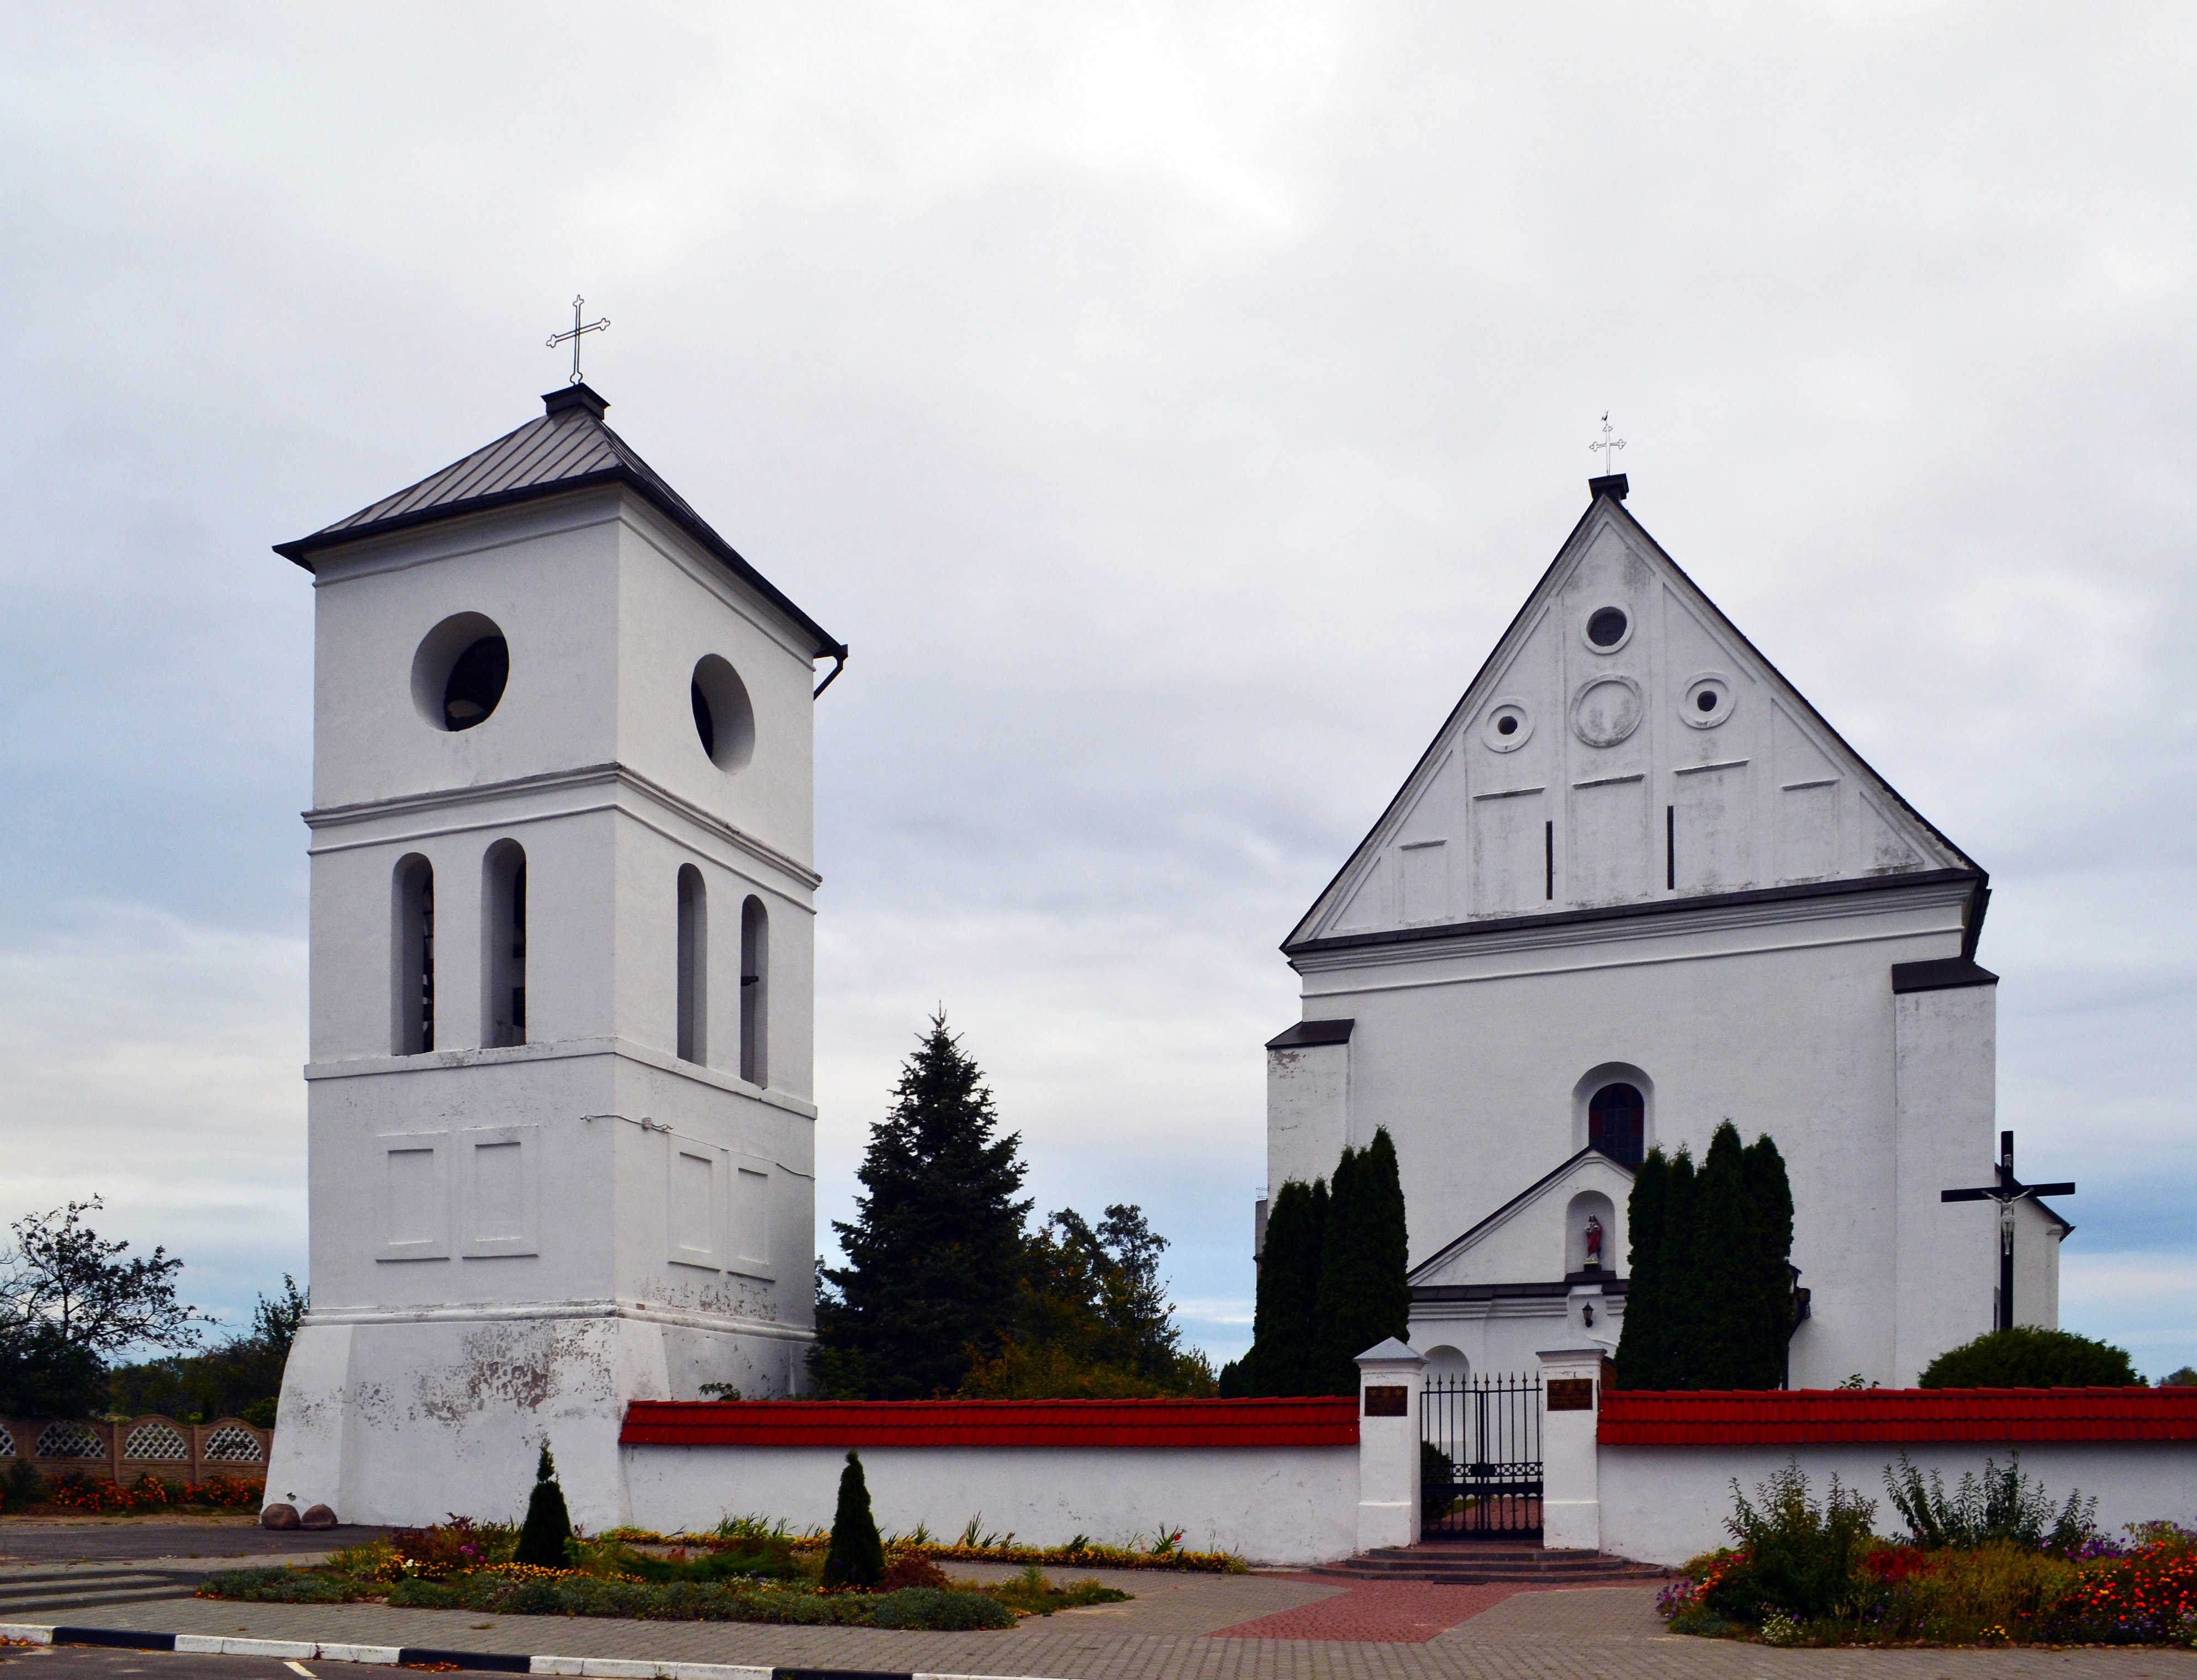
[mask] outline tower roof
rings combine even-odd
[[[810,637],[815,656],[844,658],[847,649],[755,569],[604,421],[606,400],[583,383],[545,394],[545,414],[429,476],[306,536],[275,546],[275,551],[311,571],[315,555],[349,543],[542,497],[612,484],[627,485],[668,518],[737,579],[764,597]]]

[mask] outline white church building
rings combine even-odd
[[[1441,1372],[1531,1370],[1541,1349],[1616,1342],[1621,1331],[1630,1170],[1649,1146],[1702,1155],[1720,1121],[1774,1138],[1789,1169],[1806,1315],[1789,1344],[1791,1386],[1831,1387],[1850,1377],[1907,1387],[1935,1355],[1993,1328],[1999,1277],[1999,1212],[1988,1202],[1942,1203],[1941,1190],[1991,1182],[1995,1139],[1996,977],[1975,961],[1989,893],[1986,873],[1885,782],[1701,592],[1626,509],[1623,474],[1591,480],[1591,504],[1394,798],[1282,947],[1301,982],[1301,1020],[1268,1043],[1268,1185],[1330,1173],[1342,1149],[1388,1130],[1399,1155],[1410,1234],[1412,1343]],[[2015,1202],[2015,1321],[2056,1324],[2061,1216],[2033,1198]],[[1603,1236],[1601,1265],[1590,1265],[1590,1219]]]
[[[579,383],[548,396],[543,415],[419,483],[278,551],[311,573],[316,607],[308,1096],[311,1304],[285,1373],[268,1498],[372,1524],[519,1509],[539,1441],[553,1445],[575,1520],[598,1529],[627,1518],[617,1439],[628,1400],[700,1398],[705,1383],[757,1395],[791,1393],[813,1335],[812,688],[814,662],[847,651],[728,545],[606,424],[604,400]]]

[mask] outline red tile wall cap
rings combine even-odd
[[[621,1433],[621,1444],[641,1445],[909,1447],[957,1446],[1166,1448],[1175,1447],[1355,1446],[1359,1437],[1355,1396],[1280,1399],[961,1400],[867,1402],[836,1401],[635,1401],[629,1404]]]
[[[1933,1442],[2152,1441],[2197,1440],[2197,1387],[1817,1390],[1688,1393],[1606,1390],[1602,1398],[1597,1436],[1603,1445],[1706,1445]]]

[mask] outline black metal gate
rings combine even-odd
[[[1429,1378],[1424,1386],[1422,1411],[1423,1532],[1427,1535],[1538,1534],[1541,1528],[1542,1474],[1539,1439],[1542,1399],[1540,1377],[1537,1373]]]

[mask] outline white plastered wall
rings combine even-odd
[[[1932,1358],[1992,1329],[1997,1275],[1997,1210],[1991,1202],[1944,1202],[1943,1190],[1991,1183],[1995,1109],[1995,985],[1902,994],[1893,998],[1897,1144],[1896,1164],[1898,1310],[1891,1374],[1881,1378],[1890,1387],[1910,1387]]]
[[[629,1399],[695,1398],[705,1381],[768,1395],[797,1390],[813,1322],[814,1160],[810,658],[779,616],[633,499],[614,490],[557,498],[361,545],[318,565],[310,1102],[313,1306],[286,1376],[269,1497],[331,1504],[345,1521],[421,1522],[449,1512],[506,1515],[523,1503],[536,1443],[553,1445],[577,1521],[597,1527],[627,1519],[616,1435]],[[421,716],[409,681],[414,650],[432,627],[461,611],[490,617],[509,643],[511,677],[493,715],[472,730],[447,733]],[[528,866],[527,1043],[483,1049],[483,855],[501,839],[523,845]],[[415,851],[435,868],[436,1049],[391,1055],[392,871]],[[706,1051],[699,1066],[675,1057],[676,876],[689,863],[705,878],[709,917]],[[735,771],[712,764],[698,739],[687,690],[695,661],[715,652],[739,671],[756,715],[754,757]],[[739,910],[750,893],[770,910],[768,1089],[739,1078]]]

